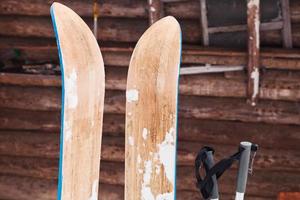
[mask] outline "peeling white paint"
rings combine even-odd
[[[159,194],[156,198],[155,200],[173,200],[174,198],[174,192],[170,192],[170,193]]]
[[[166,133],[164,141],[160,144],[158,145],[159,151],[158,150],[159,158],[160,162],[164,165],[165,170],[167,179],[168,179],[173,186],[174,186],[175,181],[174,178],[175,164],[175,160],[172,158],[169,157],[175,155],[175,130],[172,126],[169,131]]]
[[[70,140],[72,136],[72,130],[71,121],[65,121],[67,122],[63,125],[65,126],[64,129],[64,134],[65,140],[66,142]]]
[[[97,200],[98,198],[98,180],[95,180],[93,183],[91,196],[90,196],[88,200]]]
[[[151,190],[150,185],[152,170],[152,161],[150,160],[146,161],[145,162],[145,169],[143,177],[143,181],[141,191],[141,196],[142,200],[154,200],[154,197]]]
[[[65,98],[65,104],[67,108],[76,108],[77,104],[78,104],[77,87],[77,75],[75,70],[73,68],[73,70],[70,74],[65,77],[65,93],[66,91]]]
[[[254,6],[259,6],[259,4],[260,0],[248,0],[248,4],[247,5],[249,9],[253,7]]]
[[[255,22],[256,40],[257,38],[256,42],[256,46],[259,50],[260,46],[259,44],[260,42],[260,34],[259,36],[260,21],[258,15],[258,13],[257,13],[255,19],[253,20],[255,20],[254,24]],[[247,5],[249,10],[255,7],[257,7],[256,12],[258,12],[259,12],[260,6],[260,0],[249,0]]]
[[[133,146],[134,144],[134,138],[131,136],[129,136],[128,139],[129,145]]]
[[[127,102],[133,102],[138,101],[139,97],[139,93],[138,90],[134,89],[129,89],[131,90],[127,90],[126,93],[126,98]]]
[[[142,135],[144,140],[148,139],[147,138],[148,132],[147,128],[143,128]]]
[[[252,98],[256,98],[258,94],[259,90],[259,72],[258,68],[254,68],[256,69],[251,73],[251,79],[253,79],[253,85],[254,83],[253,87],[253,91]]]
[[[151,6],[150,9],[151,12],[155,12],[156,11],[155,7]]]
[[[140,154],[138,154],[137,159],[138,164],[142,163],[141,162],[141,158]]]
[[[132,113],[130,112],[128,112],[128,116],[132,116]]]

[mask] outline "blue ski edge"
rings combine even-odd
[[[175,166],[174,175],[175,179],[174,188],[174,199],[176,200],[177,192],[175,191],[177,191],[176,187],[177,183],[176,173],[177,175],[177,156],[178,132],[178,113],[179,97],[178,99],[179,93],[179,89],[180,71],[180,67],[182,59],[182,32],[180,27],[180,59],[178,66],[178,71],[177,88],[176,105],[177,105],[176,112],[176,134],[175,151]]]
[[[62,99],[61,114],[61,120],[60,147],[59,165],[58,184],[57,199],[60,200],[61,200],[62,190],[62,185],[63,177],[62,173],[63,151],[63,142],[64,134],[63,130],[64,126],[64,101],[65,97],[64,80],[64,73],[63,58],[61,50],[60,45],[59,37],[57,29],[55,17],[53,5],[52,5],[50,9],[50,11],[52,22],[53,27],[56,39],[57,46],[58,50],[60,65],[61,70],[62,90],[62,94],[61,101]]]

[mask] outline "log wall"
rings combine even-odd
[[[193,170],[193,161],[198,150],[204,145],[212,145],[216,150],[216,161],[234,152],[240,140],[248,140],[258,143],[261,147],[255,160],[254,173],[249,179],[246,198],[256,200],[268,200],[275,199],[279,192],[289,192],[300,191],[300,105],[300,57],[299,50],[272,49],[262,48],[260,61],[262,68],[260,91],[260,98],[256,107],[252,107],[246,104],[246,73],[242,72],[181,76],[180,85],[178,165],[177,199],[201,199],[195,185]],[[32,0],[7,0],[0,3],[0,69],[4,73],[0,73],[0,199],[12,200],[23,199],[55,200],[56,196],[59,144],[61,96],[61,85],[56,46],[49,14],[49,7],[52,1]],[[98,38],[104,58],[106,75],[106,89],[100,189],[101,200],[116,200],[123,199],[124,175],[124,154],[125,94],[127,69],[134,44],[148,26],[147,0],[132,0],[104,0],[100,5],[100,13]],[[225,65],[247,65],[247,51],[238,50],[200,47],[201,36],[198,1],[183,1],[175,3],[165,3],[164,12],[179,18],[183,31],[184,46],[182,57],[183,66],[198,65],[206,63]],[[222,199],[232,199],[235,189],[237,165],[221,178],[220,190]],[[291,15],[294,46],[300,46],[300,1],[291,0]],[[75,0],[60,0],[79,13],[88,23],[92,24],[92,2]],[[281,33],[272,31],[262,34],[262,45],[281,46]]]

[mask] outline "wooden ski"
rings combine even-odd
[[[98,189],[100,161],[100,155],[102,132],[102,124],[104,100],[104,68],[102,56],[97,41],[87,25],[77,14],[67,7],[58,3],[54,3],[51,7],[51,14],[59,51],[60,63],[62,74],[62,101],[61,124],[60,151],[58,197],[59,200],[96,200],[98,197]]]
[[[125,200],[166,200],[175,199],[176,185],[176,156],[177,122],[177,101],[179,70],[181,49],[181,31],[178,22],[172,17],[165,17],[154,24],[144,33],[138,42],[134,50],[130,63],[127,82],[126,101],[126,131],[125,174]]]

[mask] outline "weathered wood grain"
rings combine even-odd
[[[147,18],[147,2],[137,0],[129,2],[126,1],[108,0],[101,1],[100,8],[101,17],[124,17],[133,18],[138,17],[143,18]],[[42,16],[49,16],[49,8],[53,1],[53,0],[47,2],[40,0],[6,0],[6,3],[0,5],[0,15],[19,15]],[[169,3],[164,3],[165,15],[171,15],[177,18],[198,19],[200,10],[199,7],[199,0],[190,0],[188,1],[181,1]],[[57,0],[71,8],[82,16],[92,16],[92,3],[78,0]],[[299,1],[295,0],[290,0],[291,17],[292,23],[296,23],[300,22],[300,16],[299,9],[300,5]]]
[[[47,107],[49,110],[57,108],[59,103],[59,88],[55,88],[61,86],[61,81],[59,76],[33,75],[2,73],[0,75],[0,99],[2,99],[3,105],[15,104],[14,105],[20,104],[20,106],[26,102],[25,98],[30,98],[30,93],[36,93],[36,95],[43,95],[49,97],[49,99],[38,100],[35,102],[34,95],[32,101],[36,103],[36,104],[41,103],[40,107]],[[226,97],[246,97],[246,85],[241,73],[232,74],[225,77],[229,77],[232,79],[224,78],[223,76],[197,75],[181,76],[179,90],[180,94],[188,95]],[[296,72],[288,72],[286,73],[279,71],[272,73],[268,73],[262,77],[260,88],[261,98],[266,99],[278,100],[299,101],[300,99],[300,84],[298,80],[299,76]],[[106,89],[113,90],[125,90],[126,86],[127,72],[127,68],[113,67],[106,67]],[[19,102],[19,100],[24,98],[24,102]],[[14,87],[14,85],[19,86],[23,87]],[[46,94],[50,92],[54,94]]]
[[[0,159],[1,163],[0,168],[3,173],[6,171],[10,173],[20,173],[19,175],[25,176],[24,170],[18,170],[15,168],[22,168],[27,169],[31,165],[33,171],[31,176],[46,178],[54,175],[46,170],[44,175],[41,170],[50,162],[49,160],[57,159],[59,156],[59,134],[39,133],[8,131],[1,131],[0,140]],[[262,146],[255,160],[255,168],[260,170],[265,169],[272,171],[285,171],[294,172],[299,171],[300,160],[297,158],[300,156],[298,147],[291,149],[281,149],[279,145],[273,146],[274,147],[266,146],[262,143],[257,143]],[[197,141],[183,141],[180,137],[179,142],[177,158],[177,164],[181,166],[193,166],[196,155],[202,146],[209,145],[215,147],[216,151],[215,158],[218,160],[235,152],[237,147],[238,142],[234,143],[219,144],[204,139],[200,141],[203,137],[199,136]],[[124,133],[122,137],[112,137],[107,133],[103,139],[103,144],[101,157],[103,161],[124,162],[124,150],[125,148]],[[295,138],[296,142],[299,142],[300,138]],[[53,164],[56,170],[58,165]],[[26,161],[22,162],[23,158]],[[258,140],[252,140],[256,142]],[[29,161],[31,164],[27,164]]]
[[[286,172],[270,172],[266,173],[266,170],[255,170],[253,175],[249,177],[249,180],[247,186],[247,195],[251,196],[255,196],[259,193],[261,197],[274,198],[276,197],[278,192],[283,190],[288,191],[300,190],[299,178],[299,174],[297,175]],[[12,166],[13,169],[18,169],[17,173],[5,171],[0,177],[0,182],[5,183],[6,181],[3,177],[7,178],[17,176],[30,182],[31,179],[36,180],[37,184],[41,180],[40,184],[44,182],[46,178],[54,184],[57,177],[50,174],[55,174],[57,169],[51,168],[52,164],[46,169],[40,164],[35,164],[38,162],[35,162],[34,167],[27,169],[22,167],[20,168]],[[104,184],[120,186],[124,185],[124,163],[104,162],[101,166],[100,183]],[[183,191],[198,192],[197,188],[195,186],[195,179],[192,166],[179,166],[177,172],[177,192]],[[235,185],[236,177],[236,169],[232,169],[225,173],[220,180],[220,191],[229,194],[234,191]],[[32,174],[39,175],[41,170],[48,171],[48,177],[41,178],[37,177],[30,177]],[[4,186],[0,184],[0,191]],[[53,164],[55,164],[56,160],[53,160]],[[27,162],[31,162],[28,158]],[[23,175],[21,175],[22,173],[28,173]],[[265,188],[265,190],[261,190],[261,188]],[[51,192],[51,187],[49,189]],[[33,191],[35,191],[33,187]]]
[[[54,62],[58,62],[57,48],[56,48],[54,40],[48,41],[46,38],[45,41],[38,39],[37,40],[11,37],[0,37],[0,55],[3,60],[17,59],[18,60],[25,60],[28,62]],[[202,64],[206,63],[218,65],[247,65],[247,53],[243,51],[217,48],[203,48],[187,46],[183,48],[182,57],[182,64]],[[264,68],[271,69],[300,70],[300,57],[297,50],[269,49],[261,49],[261,64]],[[102,47],[101,50],[105,64],[115,66],[124,66],[128,67],[131,54],[133,49],[129,47]]]
[[[14,176],[0,175],[0,198],[4,200],[21,200],[19,199],[26,200],[38,199],[41,200],[56,200],[56,180],[51,180],[35,178],[28,177]],[[100,184],[99,189],[99,198],[106,200],[117,200],[124,199],[124,191],[123,186],[119,185]],[[201,198],[200,194],[196,191],[190,191],[182,190],[177,192],[177,200],[196,199]],[[270,200],[273,198],[265,197],[258,197],[256,195],[252,196],[247,196],[253,200]],[[222,199],[227,200],[231,200],[234,196],[231,194],[221,193]]]

